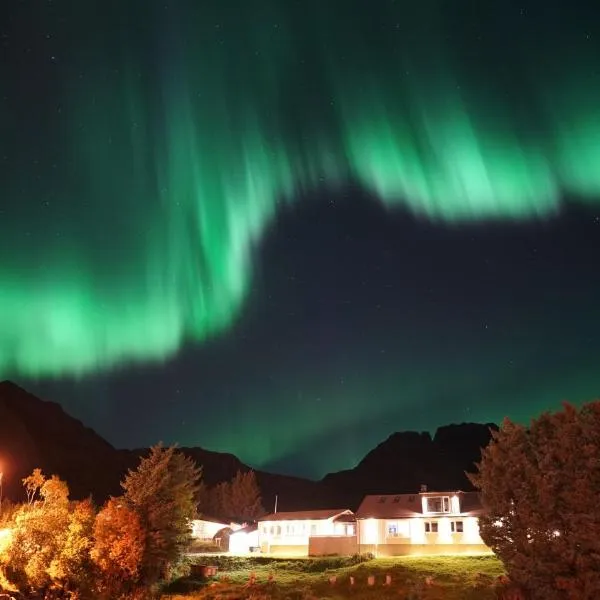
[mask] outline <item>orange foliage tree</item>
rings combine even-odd
[[[120,498],[111,498],[97,516],[95,521],[93,534],[94,544],[91,554],[92,559],[96,566],[98,574],[98,595],[110,599],[130,596],[138,585],[142,561],[144,554],[146,533],[141,524],[138,514]]]
[[[53,590],[74,591],[83,591],[91,585],[89,577],[89,549],[91,545],[91,531],[95,513],[90,502],[70,503],[68,485],[56,476],[45,478],[39,469],[23,480],[28,496],[28,502],[17,509],[10,527],[11,531],[10,543],[3,553],[0,562],[5,578],[22,593],[41,593],[49,597]]]

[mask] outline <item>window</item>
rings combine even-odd
[[[410,526],[407,520],[402,519],[398,521],[387,521],[387,537],[396,538],[410,538]]]
[[[381,496],[378,501],[380,503],[385,503],[386,501],[386,497],[382,496]]]
[[[438,533],[438,522],[436,521],[426,521],[425,524],[425,532],[428,533]]]
[[[427,512],[432,513],[446,513],[450,512],[450,500],[448,496],[438,497],[428,497],[426,500],[427,504]]]
[[[393,499],[393,503],[399,503],[400,501],[400,496],[395,496]]]
[[[314,522],[310,527],[310,535],[313,536],[317,535],[317,526]]]
[[[454,533],[463,533],[464,529],[462,520],[458,521],[451,521],[451,532]]]

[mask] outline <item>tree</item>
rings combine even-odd
[[[253,521],[265,514],[262,504],[262,499],[254,471],[252,470],[246,472],[238,471],[235,476],[228,485],[228,498],[226,498],[227,507],[230,517],[243,521]]]
[[[10,544],[2,554],[2,565],[6,578],[22,592],[37,591],[44,592],[50,588],[73,589],[84,589],[89,582],[89,555],[91,528],[94,518],[94,511],[90,502],[70,503],[68,485],[56,476],[46,479],[37,468],[31,475],[23,480],[29,500],[16,511],[11,528]]]
[[[97,569],[98,575],[98,590],[101,596],[112,599],[131,596],[139,580],[144,553],[146,536],[138,515],[122,498],[111,498],[96,517],[93,531],[94,543],[91,552],[91,557]]]
[[[600,507],[597,500],[600,493],[600,402],[592,402],[579,409],[565,403],[563,411],[544,414],[531,422],[529,430],[506,419],[498,432],[492,432],[492,441],[483,451],[477,474],[470,475],[470,479],[480,491],[486,514],[480,518],[481,537],[503,562],[511,579],[520,586],[534,599],[552,600],[556,599],[589,600],[600,597]]]
[[[158,445],[151,448],[149,455],[141,459],[137,470],[130,470],[122,484],[125,493],[123,499],[137,514],[145,533],[144,550],[141,566],[141,581],[150,587],[162,580],[169,580],[181,564],[184,552],[191,540],[191,522],[196,515],[196,500],[201,473],[194,461],[172,447],[168,448]]]
[[[244,521],[253,521],[265,514],[262,504],[260,489],[257,482],[255,472],[251,470],[246,472],[237,471],[236,475],[228,482],[222,482],[214,486],[208,493],[208,500],[206,504],[206,513],[223,518]]]

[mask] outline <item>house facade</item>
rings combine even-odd
[[[357,552],[357,531],[355,517],[350,509],[285,512],[272,513],[260,519],[258,523],[258,538],[261,552],[274,555],[291,556],[315,556],[331,554],[352,554]]]
[[[391,495],[370,495],[365,497],[356,513],[358,529],[357,534],[358,553],[371,552],[377,556],[393,556],[413,554],[453,554],[486,553],[491,551],[484,543],[479,534],[478,518],[484,511],[476,492],[451,491],[447,492],[429,492],[424,489],[420,493]]]
[[[260,548],[258,525],[248,525],[232,533],[229,538],[229,551],[231,554],[242,555],[252,553],[258,551]]]
[[[225,523],[218,519],[205,516],[201,516],[203,517],[192,521],[192,538],[199,542],[210,542],[214,541],[215,535],[220,531],[226,528],[238,528],[240,527],[230,523]]]

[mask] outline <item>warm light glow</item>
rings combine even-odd
[[[422,544],[426,543],[426,539],[425,530],[424,520],[419,518],[415,518],[410,520],[410,531],[411,543],[416,544]]]
[[[450,520],[447,516],[442,518],[438,519],[438,534],[437,543],[442,544],[450,544],[453,542],[452,535]]]
[[[364,521],[364,543],[369,544],[379,544],[378,520],[372,518]]]
[[[483,544],[483,541],[480,536],[479,529],[478,519],[475,517],[468,517],[463,519],[463,542],[467,544]]]
[[[12,538],[12,531],[9,527],[4,529],[0,529],[0,557],[7,550],[10,545]]]

